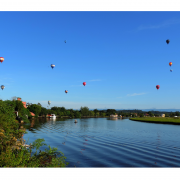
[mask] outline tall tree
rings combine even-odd
[[[89,108],[85,106],[86,107],[81,107],[80,111],[83,117],[84,116],[88,116],[89,114]]]

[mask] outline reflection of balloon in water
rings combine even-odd
[[[83,82],[84,87],[86,84],[86,82]]]
[[[55,66],[54,64],[51,64],[51,65],[52,70]]]
[[[0,57],[0,61],[1,63],[5,60],[4,59],[3,57]]]
[[[2,91],[5,87],[4,85],[1,85],[1,86]]]
[[[64,42],[66,43],[66,39]]]
[[[68,92],[66,89],[65,91],[66,95]]]
[[[169,66],[173,65],[172,64],[172,62],[169,62]]]
[[[161,87],[158,85],[156,85],[157,90]]]
[[[51,103],[51,101],[48,101],[49,106]]]
[[[168,39],[167,38],[166,43],[169,44],[170,40]]]
[[[170,72],[174,71],[172,70],[171,68]]]

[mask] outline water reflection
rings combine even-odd
[[[77,119],[78,123],[74,123],[74,119],[65,119],[56,118],[56,120],[45,118],[31,120],[31,123],[24,125],[29,133],[24,135],[24,139],[29,139],[31,142],[38,138],[44,138],[47,144],[53,147],[57,147],[59,151],[63,152],[67,158],[67,161],[70,162],[69,167],[91,167],[173,167],[180,167],[180,144],[178,138],[173,137],[180,137],[180,126],[163,124],[154,124],[132,121],[128,119],[100,118],[89,118]],[[32,130],[28,129],[32,128]]]
[[[117,122],[118,118],[119,117],[110,117],[109,120],[116,120]]]

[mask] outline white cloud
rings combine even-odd
[[[127,96],[134,96],[146,94],[148,93],[134,93],[132,94],[127,94]]]
[[[138,30],[141,31],[139,30],[150,29],[157,29],[170,26],[171,25],[176,24],[180,24],[180,19],[169,19],[171,20],[167,20],[159,24],[153,25],[144,26],[144,25],[138,27],[137,30]]]

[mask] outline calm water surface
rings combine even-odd
[[[132,121],[128,119],[122,119],[114,120],[106,118],[97,118],[77,119],[78,123],[74,123],[74,119],[60,119],[52,120],[39,118],[32,121],[31,124],[25,125],[28,133],[24,135],[24,139],[30,143],[39,138],[44,138],[46,144],[52,147],[57,147],[59,151],[63,152],[67,159],[65,160],[69,163],[68,167],[180,167],[180,125],[160,124],[141,122]],[[41,150],[43,150],[48,147],[42,147]]]

